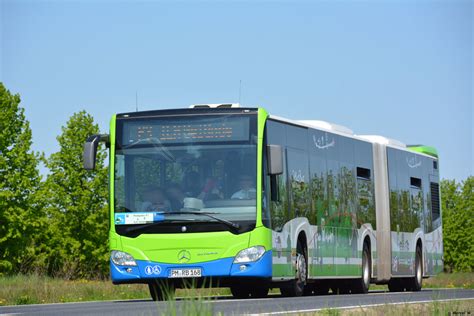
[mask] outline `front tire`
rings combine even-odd
[[[307,269],[306,250],[299,241],[297,247],[297,259],[296,264],[297,268],[296,275],[296,279],[291,281],[287,284],[280,288],[281,293],[283,296],[294,297],[298,297],[304,295],[304,289],[306,284],[307,276]]]
[[[174,286],[170,285],[156,281],[153,282],[148,284],[150,295],[153,301],[158,301],[169,300],[173,298],[174,296],[175,290]]]

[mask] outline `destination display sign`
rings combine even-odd
[[[127,122],[124,127],[124,144],[132,144],[142,142],[151,142],[158,141],[161,143],[177,143],[200,142],[246,141],[249,141],[249,117],[243,117],[204,118],[194,118],[184,117],[179,119],[148,120],[144,121]]]

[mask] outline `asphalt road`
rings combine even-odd
[[[289,298],[277,296],[271,296],[265,299],[233,299],[229,297],[214,298],[200,303],[192,300],[180,299],[170,302],[154,302],[150,300],[138,300],[50,304],[0,307],[0,316],[7,315],[139,315],[164,315],[173,314],[180,315],[184,314],[191,315],[218,313],[226,315],[253,314],[269,314],[274,315],[303,312],[308,312],[331,308],[371,305],[396,303],[423,302],[435,300],[470,299],[474,299],[474,290],[452,289],[446,289],[434,290],[428,289],[420,292],[392,293],[380,291],[373,291],[368,294],[309,296],[310,297]]]

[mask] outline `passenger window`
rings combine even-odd
[[[309,218],[311,215],[311,208],[309,194],[309,183],[308,160],[308,156],[306,152],[292,149],[288,149],[288,175],[291,194],[291,212],[297,217],[304,217]]]

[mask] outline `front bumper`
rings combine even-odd
[[[136,260],[137,266],[121,266],[115,265],[110,259],[110,272],[113,283],[117,284],[124,283],[144,283],[144,281],[154,279],[168,279],[171,269],[194,268],[201,268],[203,278],[252,278],[256,277],[265,278],[270,278],[272,275],[272,251],[266,251],[264,255],[256,262],[246,263],[233,263],[234,258],[227,258],[206,262],[187,264],[172,264],[141,260]],[[245,269],[241,270],[241,265],[245,265]]]

